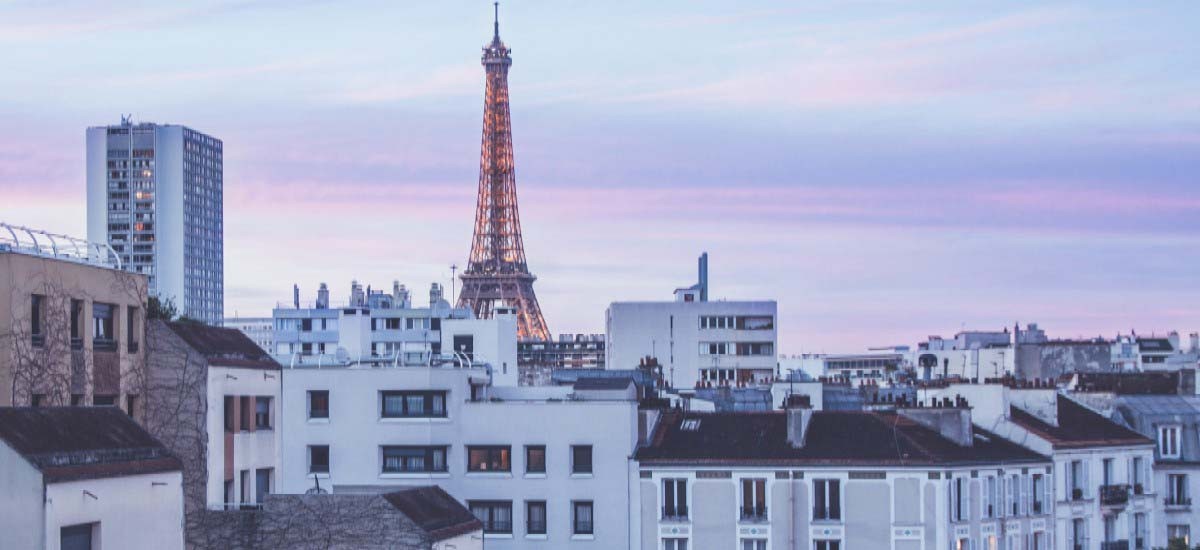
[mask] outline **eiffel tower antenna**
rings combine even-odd
[[[508,72],[511,62],[511,51],[500,39],[498,32],[498,1],[495,5],[494,36],[492,42],[483,48],[482,63],[486,74],[485,98],[476,217],[469,260],[461,276],[462,284],[457,306],[470,308],[478,318],[491,318],[499,308],[512,309],[516,315],[519,340],[549,340],[549,333],[533,289],[534,276],[529,272],[523,247],[516,188],[509,105]]]

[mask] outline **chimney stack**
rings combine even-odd
[[[789,396],[785,402],[786,426],[788,443],[794,448],[804,448],[808,429],[812,419],[813,411],[806,396]]]
[[[698,265],[699,302],[708,302],[708,256],[707,252],[703,252],[699,258]]]
[[[898,410],[898,414],[937,432],[944,437],[963,447],[971,447],[973,442],[973,429],[971,419],[971,409],[967,407],[965,401],[959,401],[960,406],[955,406],[948,398],[939,405],[935,399],[935,407],[919,408],[903,408]]]
[[[326,283],[320,283],[317,294],[316,309],[328,309],[329,305],[329,291]]]

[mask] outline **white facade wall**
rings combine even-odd
[[[285,368],[281,428],[287,435],[283,441],[280,483],[282,492],[299,493],[315,486],[314,475],[322,487],[333,492],[381,492],[410,485],[439,485],[464,504],[474,500],[512,501],[512,534],[487,534],[486,548],[564,548],[568,547],[625,548],[629,540],[628,491],[629,460],[637,435],[637,402],[628,401],[574,401],[562,392],[523,392],[516,388],[497,388],[496,400],[471,401],[470,381],[485,383],[488,374],[482,369],[412,367],[386,368],[355,367],[351,368]],[[390,390],[446,390],[446,418],[381,418],[381,392]],[[382,473],[383,445],[446,446],[446,473]],[[467,445],[510,445],[510,472],[467,472]],[[590,536],[573,536],[571,521],[572,501],[592,501],[596,533]],[[547,535],[526,534],[526,502],[541,499],[547,502]],[[593,474],[571,474],[571,445],[592,445]],[[308,445],[330,445],[329,474],[308,473]],[[329,390],[329,418],[307,419],[309,390]],[[525,445],[546,446],[546,473],[526,473]]]
[[[208,465],[207,506],[220,509],[223,505],[237,503],[243,490],[240,471],[249,470],[247,494],[253,503],[256,493],[257,469],[272,469],[270,492],[276,492],[274,485],[278,484],[280,458],[279,453],[282,432],[279,428],[282,379],[280,371],[261,369],[211,366],[208,370],[207,401]],[[224,396],[262,396],[271,398],[271,420],[273,429],[248,431],[237,430],[231,434],[226,433],[224,427]],[[225,493],[226,441],[233,441],[233,501],[227,503]],[[252,399],[252,414],[255,406]],[[254,423],[253,415],[249,422]]]
[[[93,531],[93,544],[102,549],[157,550],[183,549],[183,516],[182,475],[177,471],[172,472],[56,483],[47,486],[43,527],[47,550],[58,550],[61,527],[90,523],[99,523]]]
[[[490,319],[446,319],[442,321],[441,340],[441,348],[445,354],[455,352],[453,343],[456,336],[471,336],[473,343],[473,362],[484,362],[492,365],[492,385],[512,387],[519,385],[519,375],[517,365],[517,324],[515,315],[498,315]]]
[[[757,374],[758,379],[774,377],[776,368],[778,318],[776,301],[724,301],[678,302],[613,302],[606,311],[606,369],[636,369],[642,359],[648,356],[656,357],[663,367],[664,377],[673,387],[683,389],[694,388],[703,377],[701,371],[705,369],[731,370]],[[748,316],[759,317],[768,316],[772,319],[771,328],[764,330],[749,330],[701,328],[701,318],[708,316],[733,317]],[[700,352],[700,343],[770,343],[770,352],[762,355],[740,356],[734,354],[714,355]]]
[[[44,527],[46,509],[43,505],[43,486],[41,473],[8,445],[0,442],[0,514],[0,540],[4,547],[19,548],[43,548],[46,544]]]

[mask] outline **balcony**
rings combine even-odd
[[[1106,541],[1101,543],[1100,550],[1129,550],[1130,546],[1128,540],[1116,540],[1114,541]]]
[[[1081,488],[1072,488],[1071,491],[1071,501],[1079,501],[1084,500],[1083,492]]]
[[[1191,506],[1192,502],[1190,497],[1178,496],[1169,496],[1164,499],[1164,505],[1169,508],[1182,508]]]
[[[1130,492],[1130,486],[1126,484],[1116,484],[1114,485],[1102,485],[1100,488],[1100,500],[1102,505],[1111,506],[1123,506],[1128,503]]]
[[[767,522],[767,508],[764,506],[756,506],[754,507],[742,507],[740,510],[740,515],[741,521],[748,522]]]
[[[1133,494],[1139,496],[1145,494],[1145,489],[1142,483],[1135,483],[1132,487]]]
[[[685,506],[664,506],[662,510],[662,522],[684,522],[688,521],[688,508]]]

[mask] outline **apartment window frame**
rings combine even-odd
[[[1167,495],[1166,500],[1169,505],[1183,505],[1190,504],[1189,485],[1188,475],[1183,473],[1169,473],[1167,476]]]
[[[46,296],[41,294],[31,294],[30,319],[30,337],[31,345],[35,348],[41,348],[45,346],[46,337],[45,332],[45,310]]]
[[[585,476],[594,475],[594,450],[592,445],[588,444],[580,444],[576,445],[571,445],[571,474],[575,476],[583,475]]]
[[[814,550],[841,550],[841,539],[818,539],[814,541]]]
[[[511,445],[467,445],[467,473],[511,473],[512,465]]]
[[[663,478],[661,485],[663,506],[662,519],[668,521],[685,521],[689,519],[688,492],[688,478]]]
[[[545,475],[547,471],[546,468],[546,445],[525,445],[525,473],[535,475]],[[538,454],[541,457],[535,458]]]
[[[1177,459],[1181,458],[1181,443],[1180,438],[1182,431],[1181,425],[1176,424],[1158,425],[1158,449],[1160,458],[1165,459]]]
[[[768,505],[769,501],[767,493],[767,479],[760,477],[744,477],[739,479],[739,520],[745,522],[760,522],[768,520],[769,509]]]
[[[590,500],[572,500],[572,535],[577,536],[594,536],[595,532],[594,501]]]
[[[140,348],[139,340],[135,329],[136,325],[137,315],[140,308],[133,306],[126,306],[125,310],[126,322],[126,344],[128,353],[138,353]]]
[[[260,505],[264,502],[266,494],[270,494],[273,475],[273,468],[259,468],[255,470],[255,503]]]
[[[448,390],[385,390],[380,392],[380,417],[384,419],[433,418],[446,418],[448,414],[447,408]]]
[[[307,461],[309,474],[329,474],[331,466],[331,446],[326,444],[324,445],[307,445]],[[318,457],[323,457],[323,460],[317,461]]]
[[[485,535],[494,534],[511,535],[513,531],[512,508],[512,500],[468,500],[467,507],[483,525],[483,531]],[[497,514],[498,510],[507,513]],[[483,511],[482,517],[478,511]]]
[[[841,495],[841,480],[837,478],[813,479],[814,500],[813,515],[814,521],[842,521],[842,511],[843,507]],[[818,490],[824,497],[818,505],[816,497]]]
[[[548,508],[546,500],[526,500],[526,535],[546,535],[548,530]],[[540,521],[536,516],[540,513]]]
[[[662,544],[663,550],[688,550],[689,544],[689,539],[685,537],[664,537],[662,540]]]
[[[272,405],[273,399],[269,396],[255,396],[254,401],[254,420],[256,430],[273,430],[272,415]]]
[[[739,548],[742,550],[768,550],[768,539],[761,537],[745,537],[738,540],[740,541]]]
[[[106,303],[92,302],[92,336],[93,350],[100,351],[117,351],[116,319],[118,306]]]
[[[328,420],[330,415],[329,406],[330,394],[330,390],[309,390],[306,392],[307,398],[307,418],[310,420]],[[323,409],[316,406],[318,400],[323,400]]]
[[[380,470],[382,474],[438,473],[448,473],[448,465],[449,445],[384,445],[380,447],[381,459]],[[422,466],[418,468],[410,467],[409,459],[415,459],[420,458]],[[399,465],[394,467],[389,467],[389,460],[395,460],[391,464]]]

